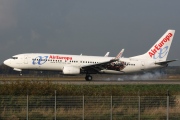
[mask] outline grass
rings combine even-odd
[[[167,90],[169,90],[170,95],[180,95],[180,85],[174,85],[176,84],[170,85],[159,85],[161,84],[155,85],[107,85],[87,85],[89,84],[83,85],[64,84],[52,83],[51,81],[41,82],[36,82],[38,81],[32,82],[26,81],[22,82],[18,81],[14,82],[8,82],[4,81],[0,86],[0,95],[27,95],[27,93],[30,95],[52,95],[52,97],[55,93],[55,89],[57,91],[57,95],[66,96],[83,96],[81,95],[90,96],[137,96],[138,94],[141,96],[166,96],[167,94]]]
[[[114,120],[119,119],[137,119],[138,117],[138,108],[124,107],[120,106],[119,107],[113,108],[113,118]],[[104,107],[102,106],[96,107],[98,106],[92,106],[93,109],[85,109],[84,114],[85,119],[110,119],[111,112],[110,109],[104,109]],[[82,119],[83,112],[82,108],[73,108],[69,109],[61,108],[57,108],[57,110],[56,115],[57,119]],[[55,116],[54,109],[40,108],[36,108],[31,110],[30,110],[28,114],[29,118],[34,119],[32,120],[42,119],[46,120],[47,119],[51,119],[53,120],[54,116]],[[141,117],[142,119],[146,119],[151,118],[157,120],[161,118],[166,118],[166,107],[158,107],[154,108],[147,108],[143,111],[141,111]],[[16,120],[21,120],[26,118],[27,113],[25,108],[23,108],[19,111],[9,110],[5,110],[1,112],[0,116],[1,120],[11,119]],[[179,110],[172,108],[169,109],[170,113],[169,113],[171,118],[179,118],[180,114]]]
[[[141,113],[141,119],[147,119],[151,118],[156,120],[161,119],[166,119],[166,100],[159,102],[159,99],[167,96],[167,90],[169,90],[170,96],[170,100],[172,105],[169,110],[169,115],[171,119],[175,119],[179,118],[180,114],[179,110],[180,106],[180,85],[119,85],[80,85],[64,84],[60,84],[54,83],[49,80],[45,82],[40,82],[36,81],[32,82],[27,80],[22,82],[18,81],[14,82],[8,81],[1,81],[0,88],[0,98],[1,106],[0,119],[4,120],[8,119],[19,120],[26,118],[26,95],[29,94],[29,100],[37,97],[32,97],[37,95],[39,99],[48,99],[54,101],[55,89],[57,92],[57,96],[85,96],[86,101],[85,102],[85,115],[84,113],[86,119],[110,119],[110,106],[109,102],[110,102],[110,98],[105,99],[103,96],[114,96],[113,99],[120,102],[113,102],[113,119],[116,120],[121,119],[125,120],[132,119],[138,119],[138,95],[140,95],[142,104]],[[33,105],[38,105],[36,107],[29,109],[29,118],[32,118],[33,120],[50,119],[54,120],[54,107],[49,108],[45,108],[41,107],[42,103],[41,101],[34,101]],[[74,107],[75,108],[70,108],[59,106],[57,109],[57,119],[82,119],[82,111],[83,113],[82,107],[78,108]],[[17,108],[7,108],[5,104],[11,105],[12,104]],[[102,96],[102,98],[96,100],[92,103],[93,98]],[[156,96],[156,99],[151,99],[147,96]],[[18,104],[23,104],[24,108],[19,107]],[[8,96],[6,101],[2,96]],[[94,104],[99,100],[100,104]],[[118,97],[120,96],[125,96],[120,99]],[[42,96],[51,96],[48,98],[44,97]],[[21,98],[24,101],[20,101]],[[104,101],[109,101],[108,103]],[[61,100],[60,98],[57,100]],[[146,107],[149,105],[150,107]]]

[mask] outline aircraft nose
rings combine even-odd
[[[8,66],[9,64],[9,59],[8,59],[3,62],[3,63]]]

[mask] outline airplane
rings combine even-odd
[[[60,71],[64,74],[66,75],[70,75],[87,74],[85,75],[85,79],[86,81],[90,81],[93,79],[91,74],[116,74],[120,75],[132,73],[142,72],[147,71],[158,68],[167,67],[169,63],[177,60],[178,59],[170,60],[166,60],[169,52],[170,48],[175,32],[175,30],[167,30],[167,32],[144,54],[127,58],[122,57],[122,53],[124,52],[124,49],[121,50],[119,54],[115,57],[95,56],[90,56],[59,54],[34,53],[28,53],[15,55],[8,59],[4,61],[4,64],[8,66],[13,68],[15,70],[20,72],[25,69],[42,70],[55,70]]]

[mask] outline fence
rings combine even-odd
[[[180,100],[179,96],[56,96],[56,93],[55,96],[27,96],[0,96],[0,119],[3,120],[11,119],[16,120],[26,120],[24,119],[31,120],[63,120],[67,119],[76,120],[90,120],[94,119],[99,120],[130,120],[128,119],[136,120],[153,119],[162,120],[180,119],[180,105],[179,100]]]

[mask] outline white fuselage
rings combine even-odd
[[[20,71],[24,69],[44,70],[52,70],[63,71],[64,67],[70,66],[68,67],[71,67],[72,66],[80,69],[85,66],[101,63],[108,61],[109,61],[115,57],[111,57],[91,56],[86,56],[74,55],[58,54],[54,54],[34,53],[30,53],[28,54],[22,54],[16,55],[11,58],[4,61],[4,65],[5,64],[13,68],[14,68],[14,70]],[[155,64],[155,61],[153,61],[145,59],[125,58],[120,58],[120,62],[122,63],[122,61],[124,65],[123,69],[119,70],[120,71],[114,70],[102,69],[102,70],[98,72],[103,73],[122,74],[137,72],[141,72],[142,71],[156,68],[163,67],[163,66]]]
[[[63,74],[78,74],[85,73],[86,75],[85,79],[88,80],[92,80],[92,76],[89,74],[95,73],[99,73],[120,74],[125,74],[139,72],[147,70],[149,70],[166,66],[171,62],[175,61],[177,60],[166,60],[169,52],[170,48],[175,32],[175,30],[167,30],[165,34],[145,53],[144,54],[128,58],[123,58],[121,57],[124,51],[124,49],[121,50],[119,54],[115,57],[108,57],[109,53],[108,51],[104,57],[100,56],[87,56],[77,55],[55,54],[33,53],[26,54],[22,54],[16,55],[11,58],[4,61],[4,64],[13,68],[17,71],[20,71],[24,69],[46,70],[53,70],[62,71]]]

